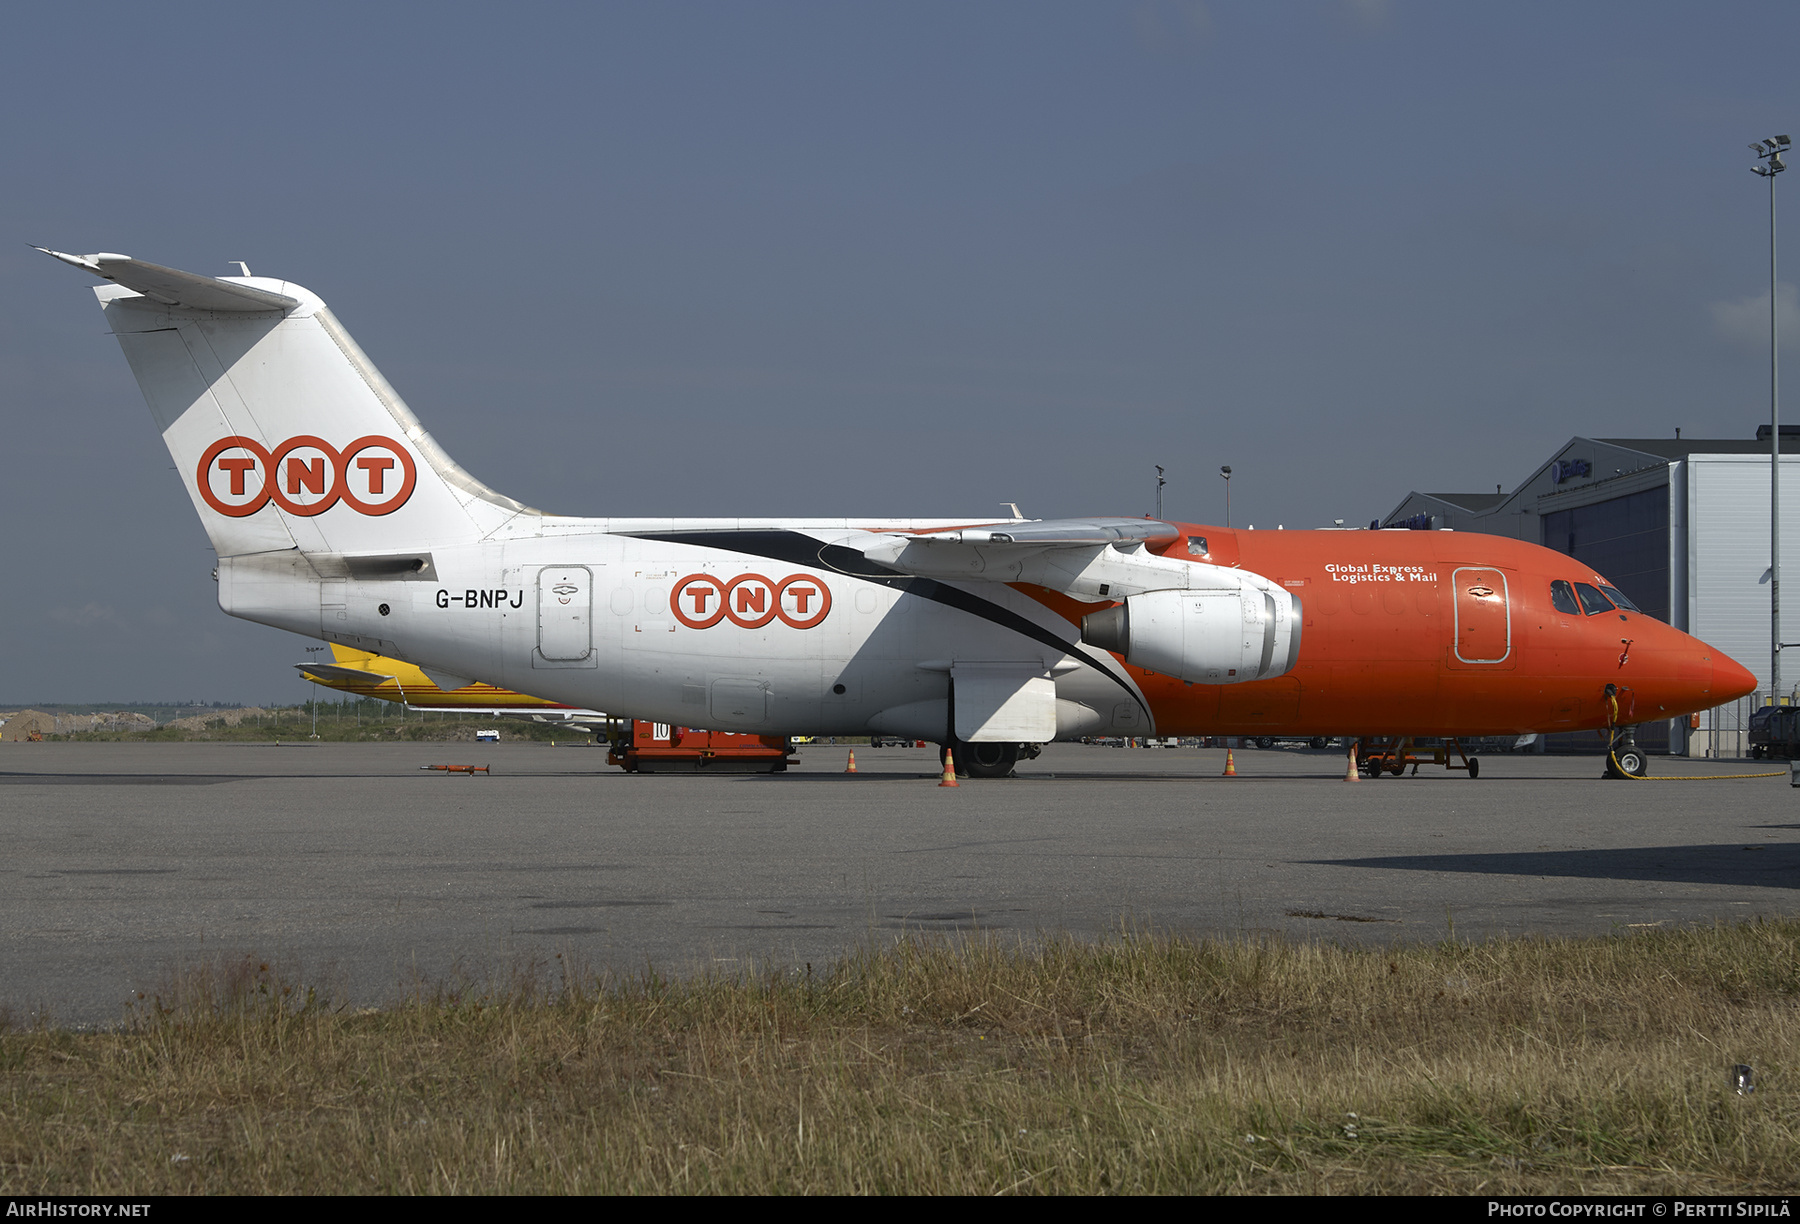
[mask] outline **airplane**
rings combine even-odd
[[[413,710],[503,717],[572,728],[585,733],[604,733],[618,729],[625,721],[596,710],[573,707],[477,682],[457,683],[463,679],[438,673],[435,677],[416,665],[333,643],[331,663],[306,662],[294,666],[307,680],[360,699],[375,699],[401,704]]]
[[[1008,775],[1025,745],[1088,736],[1279,735],[1467,738],[1621,727],[1693,713],[1753,692],[1752,673],[1708,645],[1636,610],[1609,582],[1566,555],[1520,541],[1469,533],[1400,530],[1255,532],[1156,519],[577,518],[548,514],[490,489],[454,463],[314,292],[279,278],[199,275],[109,253],[81,256],[38,249],[106,282],[94,288],[217,554],[218,604],[227,614],[427,668],[445,686],[479,682],[563,704],[679,724],[761,734],[893,735],[939,743],[973,776]]]

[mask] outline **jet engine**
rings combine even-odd
[[[1133,665],[1189,682],[1205,684],[1235,684],[1283,675],[1296,664],[1301,638],[1300,602],[1290,591],[1271,585],[1265,590],[1246,585],[1238,590],[1159,590],[1131,596],[1118,606],[1088,615],[1082,619],[1082,641],[1122,655]]]

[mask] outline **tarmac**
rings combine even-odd
[[[843,773],[848,748],[810,745],[786,775],[625,775],[592,746],[45,743],[0,746],[0,821],[9,843],[0,876],[0,1006],[13,1024],[112,1025],[191,969],[256,960],[351,1003],[371,1006],[442,986],[498,984],[539,972],[689,973],[821,967],[848,951],[913,934],[1093,938],[1128,929],[1343,942],[1604,934],[1795,914],[1800,891],[1800,794],[1784,777],[1722,781],[1600,781],[1597,757],[1485,756],[1478,779],[1425,766],[1416,777],[1344,782],[1341,754],[1293,749],[1237,751],[1237,778],[1222,778],[1223,750],[1051,746],[1012,777],[939,788],[935,749],[857,749],[858,774]],[[1756,772],[1767,764],[1653,759],[1652,774]],[[448,776],[421,765],[489,764],[492,774]]]

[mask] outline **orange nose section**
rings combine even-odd
[[[1713,674],[1711,699],[1716,705],[1732,701],[1754,692],[1757,687],[1757,680],[1753,674],[1734,660],[1721,653],[1713,652]]]

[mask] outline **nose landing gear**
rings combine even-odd
[[[1647,756],[1635,743],[1634,728],[1627,727],[1616,731],[1610,744],[1603,777],[1609,779],[1642,778],[1647,776],[1648,768]]]
[[[1633,725],[1617,726],[1620,690],[1615,684],[1609,683],[1604,688],[1603,702],[1607,715],[1609,740],[1606,766],[1602,776],[1607,779],[1640,778],[1647,776],[1647,757],[1635,744],[1635,731]]]

